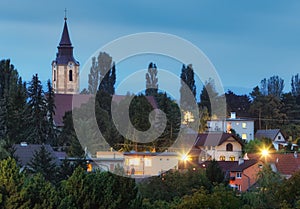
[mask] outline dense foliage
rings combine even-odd
[[[158,176],[140,180],[137,182],[133,179],[119,176],[106,172],[102,172],[98,171],[89,173],[79,166],[72,168],[72,173],[59,181],[54,183],[46,179],[42,173],[22,171],[13,158],[8,158],[0,162],[0,208],[46,208],[50,209],[55,208],[106,208],[115,209],[132,208],[152,209],[207,208],[223,209],[241,208],[245,209],[252,208],[299,208],[300,204],[299,186],[300,184],[300,171],[296,172],[292,177],[287,180],[283,180],[279,175],[273,172],[270,167],[266,167],[258,174],[258,183],[247,192],[241,194],[224,185],[223,183],[211,183],[208,179],[207,174],[201,170],[189,170],[184,172],[172,171],[162,174]]]

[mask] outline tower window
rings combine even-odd
[[[56,81],[56,70],[54,70],[53,73],[53,80]]]
[[[69,70],[69,81],[73,81],[73,75],[72,70]]]
[[[226,146],[226,151],[233,151],[233,145],[230,143],[229,142]]]

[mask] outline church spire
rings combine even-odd
[[[70,38],[67,24],[66,9],[65,11],[64,24],[63,31],[61,37],[61,39],[59,43],[57,56],[56,59],[57,64],[67,64],[71,61],[74,62],[75,65],[79,65],[79,64],[75,59],[73,56],[73,47]]]
[[[65,9],[65,14],[64,21],[65,19],[63,31],[61,38],[61,40],[59,44],[60,46],[65,45],[70,45],[70,46],[72,45],[70,39],[68,30],[67,23],[66,11]]]

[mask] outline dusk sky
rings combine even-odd
[[[289,91],[291,76],[300,72],[300,1],[255,0],[249,1],[210,1],[191,1],[157,0],[145,1],[137,0],[115,1],[60,1],[56,0],[48,1],[36,1],[32,0],[22,1],[13,0],[9,1],[1,1],[0,12],[0,59],[10,59],[24,80],[29,81],[34,73],[38,73],[42,82],[51,78],[51,63],[55,58],[63,27],[64,9],[67,8],[68,25],[71,39],[74,49],[75,58],[83,65],[93,53],[107,43],[123,36],[143,32],[159,32],[173,34],[191,42],[204,52],[214,65],[226,91],[230,88],[238,93],[247,93],[263,79],[275,75],[282,77],[285,81],[285,91]],[[164,63],[146,58],[144,63],[138,63],[131,68],[147,67],[150,61],[154,62],[160,67],[166,67]],[[175,74],[180,74],[182,64],[178,63],[178,67],[174,65],[170,66]],[[117,71],[126,71],[125,66],[117,66]],[[201,91],[200,87],[197,88],[197,96]]]

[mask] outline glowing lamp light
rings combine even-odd
[[[269,151],[270,150],[265,149],[264,148],[261,152],[262,156],[266,157],[267,155],[268,157]]]
[[[190,160],[190,156],[189,158],[188,154],[182,154],[181,156],[181,160],[184,161],[189,161]]]

